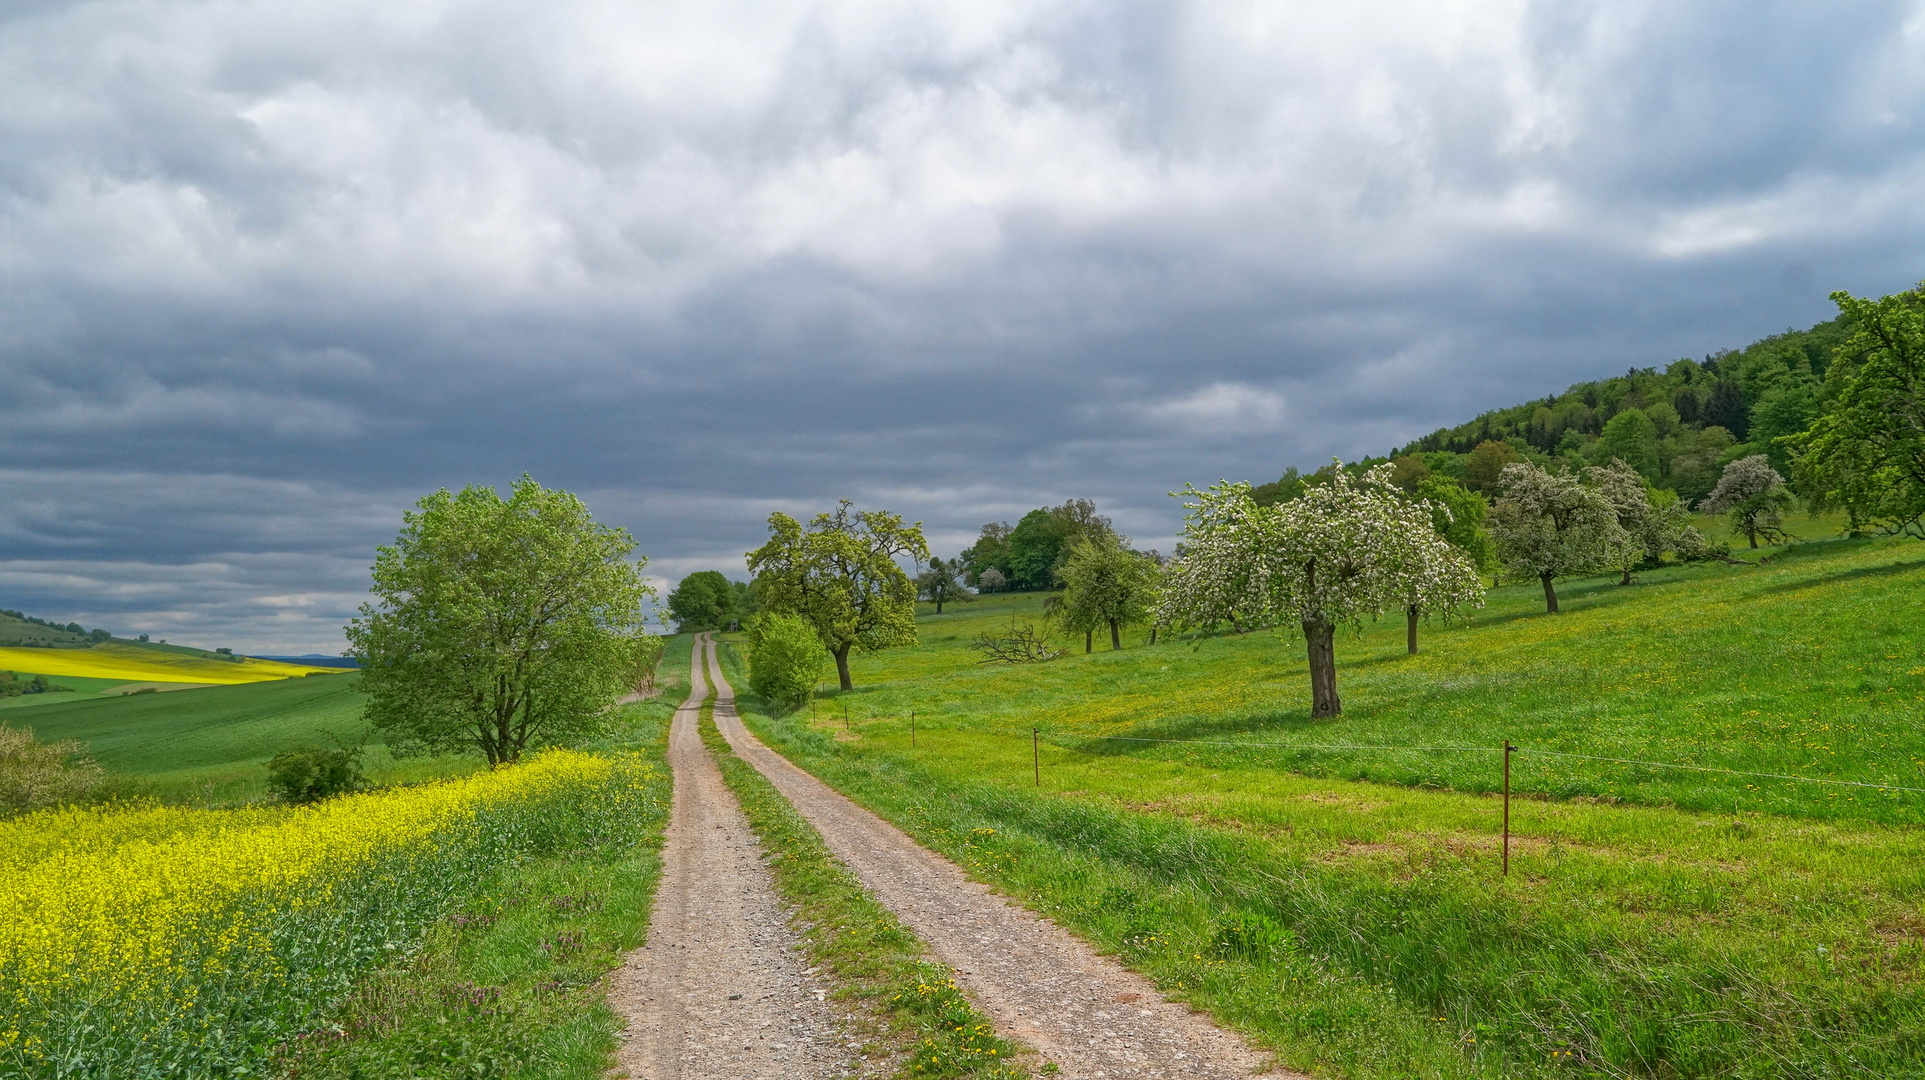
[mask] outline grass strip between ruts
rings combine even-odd
[[[863,888],[853,873],[825,847],[818,833],[753,766],[736,757],[713,723],[714,692],[701,707],[700,732],[767,853],[777,894],[795,907],[793,919],[809,958],[840,985],[835,995],[872,1023],[882,1056],[900,1056],[900,1077],[970,1077],[985,1080],[1014,1080],[1032,1075],[1014,1059],[1021,1048],[995,1036],[992,1023],[957,988],[948,967],[928,959],[922,942]]]

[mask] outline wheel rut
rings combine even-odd
[[[864,809],[765,746],[742,725],[713,650],[707,656],[709,677],[719,691],[713,719],[735,752],[762,773],[820,833],[827,847],[853,870],[863,885],[927,944],[934,956],[955,970],[958,985],[994,1020],[1001,1034],[1028,1043],[1067,1078],[1141,1078],[1145,1080],[1210,1080],[1252,1076],[1264,1066],[1263,1056],[1183,1004],[1164,1001],[1151,982],[1106,957],[1055,924],[995,894],[870,811]],[[1302,1077],[1279,1070],[1268,1076]]]
[[[644,947],[628,954],[611,981],[610,1004],[628,1023],[617,1062],[635,1080],[813,1080],[854,1075],[858,1058],[826,996],[829,987],[814,976],[775,892],[757,840],[698,732],[699,711],[708,691],[703,656],[715,647],[705,634],[695,643],[690,695],[672,718],[668,755],[674,776],[672,810],[663,848],[663,867]]]

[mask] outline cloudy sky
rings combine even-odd
[[[0,607],[243,651],[337,652],[373,553],[423,492],[530,473],[633,531],[659,577],[740,565],[772,508],[808,513],[844,496],[924,521],[940,554],[964,547],[981,522],[1088,495],[1142,543],[1167,546],[1178,516],[1169,489],[1381,451],[1441,425],[1592,377],[1731,346],[1830,316],[1829,289],[1889,294],[1925,275],[1925,13],[1910,3],[1642,2],[1201,3],[521,0],[11,0],[0,7]]]

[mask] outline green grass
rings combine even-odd
[[[1496,745],[1507,736],[1530,747],[1920,784],[1920,641],[1911,628],[1925,589],[1925,546],[1888,540],[1801,545],[1761,567],[1686,567],[1655,572],[1628,589],[1600,580],[1565,585],[1566,614],[1548,618],[1528,589],[1501,589],[1470,627],[1426,630],[1422,656],[1403,656],[1401,625],[1372,627],[1338,643],[1345,715],[1311,723],[1300,645],[1263,633],[1163,644],[1019,668],[977,666],[965,643],[980,631],[1037,608],[1041,597],[994,598],[921,619],[923,645],[859,659],[856,691],[787,717],[744,716],[772,745],[964,866],[1065,924],[1300,1068],[1336,1077],[1485,1076],[1787,1077],[1925,1076],[1925,848],[1915,800],[1520,755],[1515,780],[1536,797],[1514,800],[1512,875],[1498,875],[1498,755],[1315,751],[1309,744]],[[1094,743],[1069,732],[1286,744],[1241,750],[1202,743]],[[1028,727],[1058,734],[1043,746],[1041,791],[1033,786]]]
[[[34,707],[13,722],[30,726],[41,741],[77,739],[98,762],[142,792],[166,799],[222,804],[261,798],[266,793],[266,764],[278,751],[310,743],[355,745],[368,733],[360,716],[363,700],[354,675],[334,675],[103,698],[53,695],[70,700]],[[376,784],[394,784],[464,774],[480,767],[465,756],[395,759],[377,741],[368,747],[363,769]]]
[[[607,740],[607,749],[642,752],[656,767],[653,795],[631,832],[597,848],[504,868],[461,913],[435,930],[427,946],[407,963],[380,973],[360,986],[330,1024],[287,1047],[278,1068],[286,1080],[385,1080],[392,1077],[432,1077],[441,1080],[599,1080],[609,1074],[621,1022],[606,1002],[605,975],[642,942],[660,869],[659,849],[670,806],[671,775],[663,758],[666,728],[657,709],[633,705],[623,711],[623,728]]]
[[[792,917],[809,957],[839,985],[835,995],[869,1023],[876,1038],[864,1053],[896,1057],[902,1077],[977,1077],[986,1080],[1016,1080],[1031,1074],[1013,1062],[1016,1046],[995,1036],[991,1022],[973,1007],[956,986],[950,969],[927,958],[921,941],[863,889],[853,873],[826,848],[817,832],[758,771],[734,755],[713,724],[713,691],[701,712],[701,733],[767,854],[777,892],[795,908]]]
[[[1766,566],[1694,565],[1645,573],[1635,586],[1619,587],[1614,577],[1560,583],[1564,614],[1547,616],[1536,587],[1500,587],[1467,626],[1426,625],[1419,657],[1405,656],[1402,619],[1374,624],[1337,640],[1342,717],[1312,720],[1301,642],[1266,631],[1171,641],[1147,650],[1133,633],[1124,652],[1080,653],[1047,665],[983,667],[965,646],[977,633],[1040,614],[1040,594],[988,598],[919,619],[923,645],[855,658],[856,692],[819,703],[820,710],[857,716],[918,714],[928,726],[1026,733],[1034,725],[1063,744],[1102,754],[1177,760],[1200,754],[1227,767],[1477,791],[1501,786],[1500,745],[1508,738],[1523,748],[1512,768],[1515,789],[1549,796],[1914,823],[1925,821],[1925,794],[1830,786],[1557,757],[1552,752],[1925,788],[1925,643],[1916,614],[1925,604],[1925,546],[1908,540],[1814,542],[1776,551]],[[1191,741],[1191,745],[1088,741],[1094,735]],[[1460,747],[1466,750],[1331,750],[1327,746]],[[1241,750],[1207,743],[1266,743]]]

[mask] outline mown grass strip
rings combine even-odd
[[[769,856],[776,890],[796,908],[794,919],[811,960],[841,986],[836,996],[872,1022],[884,1056],[899,1056],[898,1077],[969,1077],[984,1080],[1014,1080],[1032,1075],[1014,1060],[1019,1047],[994,1035],[992,1023],[966,1000],[947,967],[925,958],[922,942],[864,890],[852,872],[829,852],[816,831],[754,767],[736,757],[713,723],[714,693],[702,704],[700,732]]]
[[[657,780],[631,831],[599,846],[503,868],[456,916],[439,926],[410,962],[378,973],[358,987],[330,1024],[285,1047],[278,1067],[284,1080],[382,1080],[400,1076],[455,1080],[601,1080],[609,1073],[622,1024],[606,1002],[605,975],[642,942],[660,869],[660,847],[669,812],[671,776],[665,762],[666,711],[649,701],[624,713],[629,725],[608,747],[641,751],[655,767]]]

